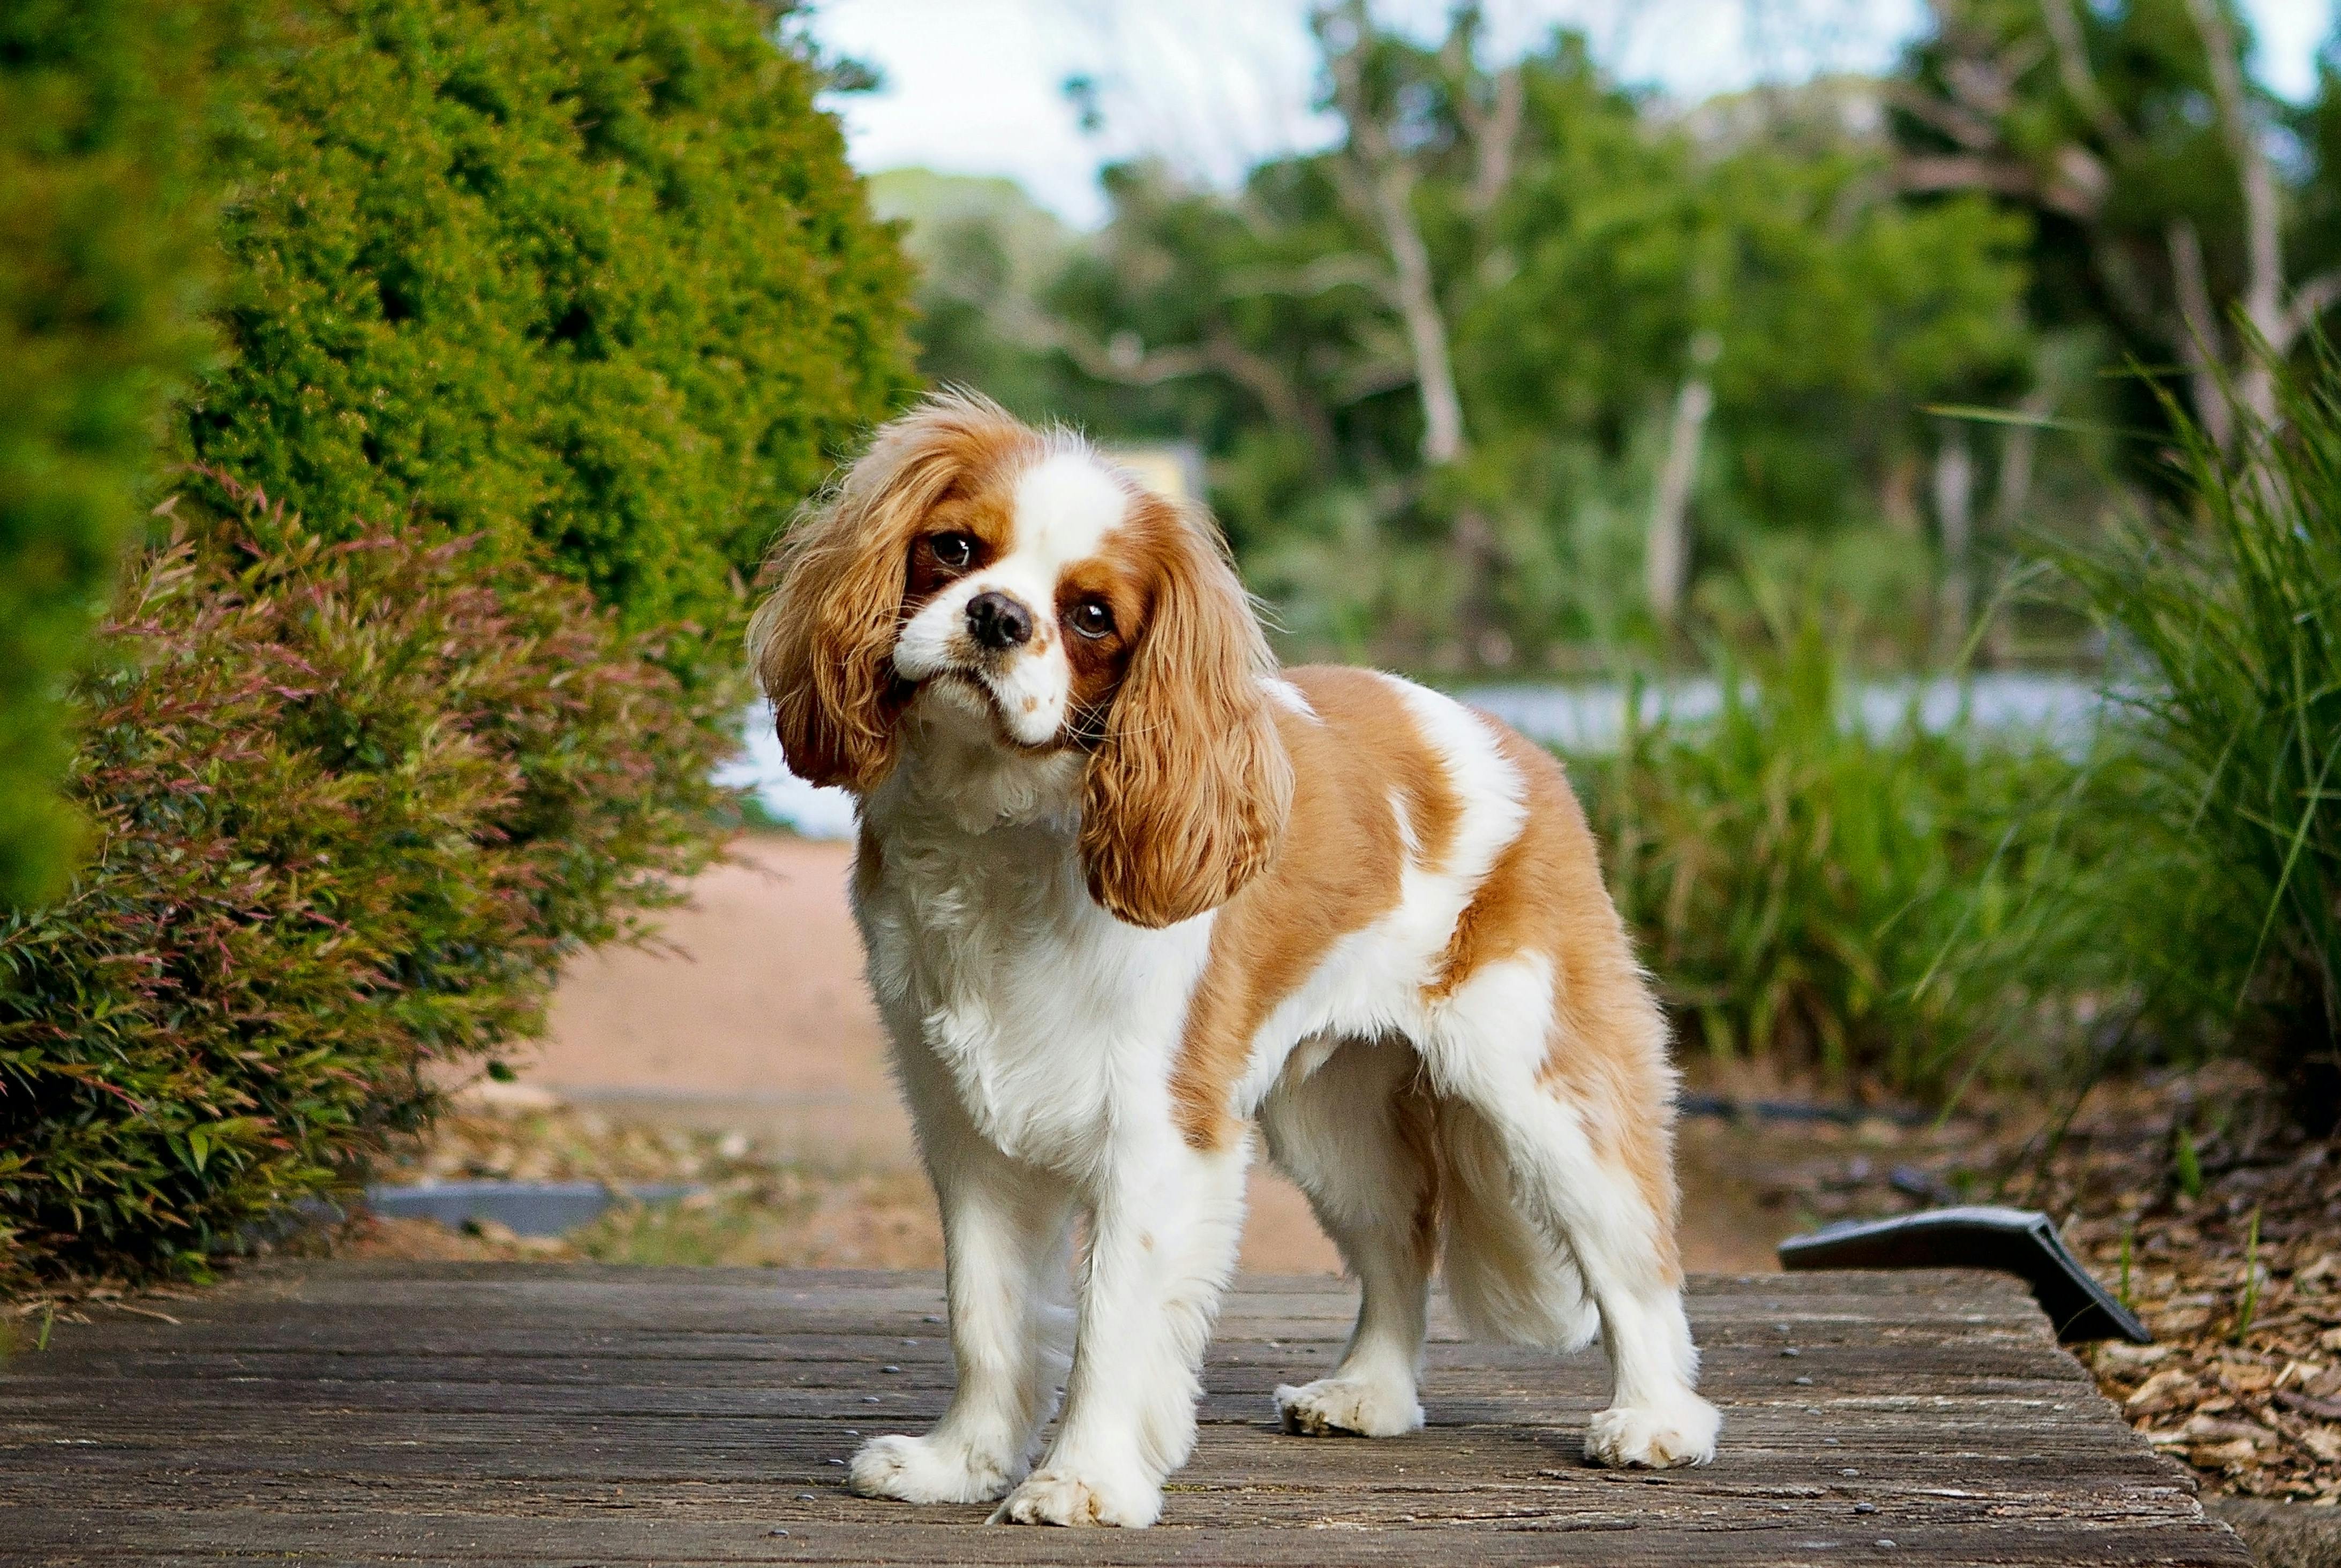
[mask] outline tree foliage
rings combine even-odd
[[[1670,412],[1688,380],[1701,380],[1708,428],[1685,456],[1698,531],[1691,571],[1714,587],[1796,541],[1815,549],[1874,525],[1904,497],[1903,550],[1918,555],[1916,488],[1941,440],[1929,403],[2012,399],[2031,381],[2033,340],[2024,318],[2026,219],[1978,197],[1911,202],[1895,192],[1891,145],[1873,132],[1875,87],[1837,82],[1673,113],[1607,80],[1579,35],[1561,31],[1518,62],[1487,63],[1468,7],[1436,43],[1380,29],[1354,5],[1322,15],[1330,101],[1350,130],[1340,145],[1262,163],[1234,195],[1192,187],[1158,163],[1109,170],[1111,221],[1043,282],[1019,285],[963,223],[931,255],[926,293],[953,370],[1120,432],[1186,438],[1212,457],[1213,497],[1251,573],[1303,646],[1449,668],[1565,657],[1569,648],[1649,639],[1659,630],[1639,581],[1655,478],[1669,458]]]
[[[255,497],[250,506],[142,561],[104,631],[109,657],[75,691],[87,714],[69,794],[98,828],[95,855],[64,899],[0,922],[0,1286],[60,1272],[192,1275],[299,1197],[345,1187],[383,1136],[416,1124],[433,1103],[428,1068],[469,1063],[536,1027],[557,965],[579,946],[624,935],[635,908],[666,899],[672,879],[705,863],[720,729],[644,645],[573,583],[489,584],[469,569],[473,550],[378,531],[334,544]]]
[[[772,41],[773,8],[740,0],[588,0],[550,6],[487,0],[314,0],[284,13],[277,48],[250,78],[247,114],[229,154],[224,240],[236,279],[220,315],[233,354],[189,399],[176,441],[188,458],[221,467],[336,529],[415,525],[489,538],[493,556],[548,561],[643,629],[732,615],[732,572],[746,570],[862,424],[882,415],[905,388],[902,263],[892,235],[870,220],[833,121],[812,108],[822,73]]]
[[[60,886],[79,833],[55,790],[69,749],[63,692],[135,521],[137,485],[147,471],[160,407],[174,379],[193,370],[201,339],[194,322],[203,268],[198,130],[204,118],[198,67],[213,46],[217,19],[204,6],[170,0],[29,0],[0,13],[0,358],[10,382],[0,402],[0,908],[48,895]]]
[[[1902,185],[1912,192],[1977,192],[2033,215],[2031,313],[2044,330],[2086,329],[2102,337],[2112,362],[2187,370],[2192,414],[2224,445],[2233,428],[2221,379],[2236,380],[2246,412],[2264,421],[2274,410],[2270,365],[2255,351],[2255,336],[2288,359],[2341,295],[2341,240],[2333,181],[2341,107],[2327,68],[2318,94],[2306,104],[2288,104],[2249,78],[2250,30],[2232,0],[1933,0],[1936,25],[1908,54],[1891,99]],[[2165,410],[2152,385],[2133,382],[2118,408],[2123,422],[2165,428]],[[2132,471],[2155,476],[2144,447]]]

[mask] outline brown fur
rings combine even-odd
[[[1134,497],[1128,540],[1116,544],[1116,556],[1142,563],[1135,577],[1145,597],[1141,628],[1121,674],[1085,776],[1080,848],[1090,889],[1101,905],[1124,921],[1145,927],[1168,926],[1225,904],[1265,870],[1285,829],[1294,793],[1294,766],[1280,739],[1261,680],[1273,668],[1255,617],[1214,531],[1156,496]]]
[[[893,765],[895,720],[906,698],[891,667],[893,641],[912,588],[913,555],[939,509],[948,509],[947,524],[979,535],[1003,527],[996,501],[988,511],[982,497],[1043,449],[1041,436],[983,399],[944,395],[887,424],[825,503],[800,518],[776,549],[768,571],[778,585],[750,623],[750,659],[775,708],[778,735],[792,769],[814,783],[867,791],[883,779]]]
[[[1565,774],[1551,755],[1503,729],[1502,749],[1526,782],[1529,814],[1519,837],[1500,855],[1459,921],[1430,995],[1447,996],[1484,966],[1527,953],[1541,954],[1552,964],[1555,1015],[1542,1077],[1579,1110],[1598,1158],[1627,1170],[1664,1226],[1669,1272],[1677,1196],[1671,1163],[1672,1072],[1666,1060],[1664,1027],[1600,875],[1597,847]]]
[[[1390,800],[1403,799],[1422,867],[1438,869],[1450,851],[1460,809],[1440,762],[1380,680],[1354,670],[1302,669],[1290,673],[1319,717],[1279,714],[1279,729],[1300,780],[1284,844],[1266,874],[1226,906],[1214,927],[1210,960],[1190,1006],[1170,1089],[1182,1134],[1194,1147],[1220,1147],[1240,1130],[1230,1099],[1258,1031],[1280,1002],[1298,989],[1341,937],[1366,928],[1396,908],[1407,854]],[[1524,781],[1528,815],[1519,837],[1501,852],[1463,912],[1426,994],[1433,1001],[1448,997],[1487,965],[1533,953],[1551,963],[1555,995],[1544,1080],[1580,1111],[1597,1157],[1628,1173],[1663,1225],[1666,1272],[1676,1273],[1670,1233],[1678,1202],[1671,1165],[1672,1077],[1665,1057],[1664,1028],[1601,879],[1596,845],[1560,767],[1547,752],[1499,729],[1501,748]],[[1405,1126],[1420,1128],[1427,1160],[1436,1129],[1400,1107]]]
[[[1239,1129],[1230,1104],[1231,1088],[1246,1066],[1253,1037],[1276,1006],[1300,985],[1340,936],[1361,929],[1396,907],[1407,850],[1390,803],[1394,793],[1404,799],[1420,863],[1436,868],[1449,854],[1460,811],[1437,756],[1409,720],[1400,702],[1379,678],[1360,670],[1318,667],[1288,672],[1317,713],[1315,719],[1277,710],[1276,726],[1299,782],[1282,845],[1266,873],[1226,905],[1213,927],[1209,962],[1190,1008],[1170,1087],[1181,1133],[1194,1147],[1221,1147]]]

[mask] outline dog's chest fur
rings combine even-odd
[[[1165,1121],[1169,1070],[1191,992],[1208,951],[1210,916],[1158,932],[1129,926],[1106,914],[1088,893],[1076,849],[1078,771],[1044,761],[1022,762],[1001,778],[977,777],[981,763],[930,729],[896,773],[865,805],[862,832],[872,840],[853,890],[873,988],[899,1038],[917,1038],[946,1071],[976,1128],[1005,1152],[1073,1174],[1094,1166],[1115,1130]]]

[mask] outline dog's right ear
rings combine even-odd
[[[1032,442],[1033,432],[988,400],[962,392],[932,397],[880,429],[868,450],[828,496],[806,508],[775,548],[765,572],[777,585],[752,618],[747,638],[751,663],[775,710],[777,732],[791,769],[811,782],[866,793],[882,781],[894,765],[895,727],[902,700],[892,660],[906,587],[910,552],[926,516],[971,469],[1009,446]]]

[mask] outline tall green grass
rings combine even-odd
[[[2120,830],[2108,836],[2109,850],[2131,862],[2130,898],[2159,901],[2162,933],[2137,959],[2159,1027],[2173,1039],[2194,1034],[2255,1057],[2293,1087],[2299,1110],[2326,1126],[2341,1112],[2341,353],[2320,341],[2304,369],[2278,368],[2279,404],[2270,422],[2234,408],[2241,435],[2233,455],[2223,454],[2191,420],[2176,417],[2181,501],[2157,516],[2139,518],[2094,546],[2048,551],[2110,634],[2127,773],[2120,787],[2101,792]],[[2127,906],[2099,911],[2117,926],[2135,914]]]
[[[1718,656],[1723,703],[1712,719],[1633,727],[1617,755],[1578,763],[1618,899],[1686,1039],[1718,1059],[1750,1058],[1834,1086],[1946,1098],[1979,1079],[2078,1087],[2107,1069],[2238,1054],[2263,1066],[2312,1126],[2341,1123],[2341,352],[2320,343],[2305,368],[2280,371],[2276,416],[2263,422],[2236,408],[2239,444],[2225,454],[2175,408],[2175,501],[2085,545],[2042,544],[2068,596],[2104,625],[2109,647],[2107,715],[2085,759],[1962,724],[1931,734],[1915,721],[1867,730],[1850,709],[1848,637],[1826,634],[1818,609],[1772,612],[1764,641]]]
[[[1686,1041],[1718,1061],[1753,1059],[1836,1089],[1869,1088],[1933,1097],[1947,1094],[2042,1020],[2033,978],[2072,936],[2037,894],[2071,873],[2074,840],[2034,826],[2073,791],[2075,767],[2041,742],[1982,735],[1964,721],[1931,733],[1911,714],[1875,733],[1855,711],[1846,645],[1808,611],[1776,618],[1763,644],[1718,656],[1722,706],[1711,719],[1634,721],[1614,756],[1579,759],[1573,769],[1603,845],[1612,890]]]

